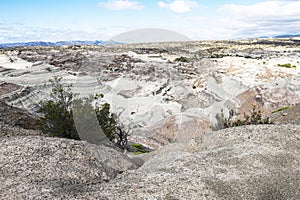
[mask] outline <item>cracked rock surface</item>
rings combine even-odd
[[[2,139],[0,147],[0,166],[1,174],[0,197],[6,199],[19,199],[23,198],[40,199],[48,198],[53,199],[146,199],[294,199],[298,199],[300,192],[300,172],[299,168],[300,162],[300,125],[256,125],[232,128],[208,133],[187,142],[170,144],[161,149],[149,154],[144,165],[137,169],[123,154],[108,147],[90,145],[84,142],[56,138],[34,137],[14,137]]]
[[[134,169],[135,165],[125,156],[120,152],[110,147],[92,145],[85,142],[65,139],[34,136],[19,136],[15,137],[3,138],[0,141],[0,170],[1,174],[0,181],[0,199],[28,199],[60,198],[70,195],[74,197],[84,191],[87,186],[109,181],[117,175],[128,169]]]

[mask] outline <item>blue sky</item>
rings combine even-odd
[[[206,39],[228,39],[275,35],[280,34],[291,34],[300,33],[300,1],[290,0],[273,1],[255,0],[237,0],[233,1],[221,0],[217,1],[205,0],[91,0],[0,0],[0,43],[10,42],[31,41],[36,41],[40,40],[47,41],[70,40],[106,40],[117,34],[134,29],[143,28],[164,28],[179,32],[195,40]]]

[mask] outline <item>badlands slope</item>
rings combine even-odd
[[[248,113],[254,104],[266,115],[277,109],[287,106],[294,105],[300,102],[300,61],[299,38],[292,39],[268,39],[225,41],[200,41],[103,46],[37,47],[2,49],[0,56],[0,80],[1,88],[0,99],[11,105],[27,110],[32,113],[37,109],[37,104],[40,100],[49,98],[49,92],[53,86],[48,80],[56,76],[61,76],[66,84],[72,83],[75,91],[84,96],[95,93],[103,93],[104,97],[112,106],[112,111],[118,114],[120,118],[132,131],[131,140],[142,143],[152,148],[157,149],[172,141],[188,140],[207,131],[212,124],[216,122],[215,116],[223,111],[227,115],[229,110],[234,110],[237,115],[242,116],[244,112]],[[173,61],[179,57],[188,57],[189,63]],[[296,65],[296,68],[279,67],[278,64],[287,64]]]
[[[101,46],[48,47],[44,48],[36,47],[5,49],[0,49],[0,182],[0,199],[245,199],[299,199],[300,193],[299,186],[300,106],[293,106],[300,103],[300,59],[299,38],[292,39],[269,39],[226,41],[209,41]],[[53,85],[49,80],[54,76],[61,76],[65,84],[73,83],[75,92],[79,92],[83,96],[95,93],[103,93],[106,101],[112,105],[112,111],[118,114],[123,123],[131,128],[131,140],[157,150],[147,154],[137,155],[125,154],[115,147],[107,145],[96,145],[81,141],[47,137],[34,129],[37,105],[40,100],[49,98],[49,93]],[[266,116],[278,109],[288,106],[293,108],[271,114],[276,125],[255,125],[231,128],[210,132],[211,125],[216,122],[215,116],[223,110],[225,116],[231,109],[239,117],[250,110],[254,103]],[[186,63],[173,61],[180,57],[187,57],[190,62]],[[297,68],[289,68],[277,66],[288,63]]]

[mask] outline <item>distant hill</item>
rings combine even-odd
[[[279,35],[272,37],[275,38],[283,38],[296,37],[300,37],[300,34],[282,34],[284,35]]]
[[[257,38],[285,38],[296,37],[300,37],[300,34],[282,34],[282,35],[268,36],[262,36]]]
[[[6,43],[0,44],[0,48],[20,47],[23,46],[41,46],[45,47],[52,46],[63,46],[82,45],[97,45],[114,44],[118,44],[118,42],[110,41],[104,41],[100,40],[92,41],[83,41],[78,40],[74,41],[67,41],[49,42],[40,41],[30,42],[24,42],[10,43]]]
[[[101,40],[89,41],[73,40],[75,41],[65,41],[49,42],[41,41],[27,42],[5,43],[0,43],[0,48],[20,47],[25,46],[23,47],[36,46],[49,47],[62,46],[85,45],[109,45],[113,44],[132,43],[140,43],[157,42],[161,42],[192,41],[189,38],[179,33],[173,31],[162,29],[146,28],[144,29],[139,29],[131,31],[126,32],[115,36],[110,39],[112,40],[105,41]],[[269,36],[262,36],[257,38],[283,38],[296,37],[300,37],[300,34],[281,34],[283,35]]]

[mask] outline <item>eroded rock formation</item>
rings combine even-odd
[[[299,185],[299,145],[299,105],[300,101],[299,40],[291,39],[260,39],[256,40],[224,41],[210,41],[103,46],[37,47],[2,49],[0,56],[0,111],[0,169],[1,175],[0,198],[7,199],[26,198],[43,199],[41,198],[117,199],[296,199],[300,196]],[[95,93],[103,93],[106,101],[110,103],[112,110],[131,131],[129,139],[131,144],[136,142],[156,151],[147,154],[137,155],[119,151],[109,146],[97,146],[80,141],[46,137],[36,130],[35,113],[39,100],[48,99],[53,84],[49,80],[55,76],[63,77],[63,84],[74,84],[74,91],[84,96]],[[268,114],[276,125],[263,125],[239,127],[210,132],[211,127],[217,120],[216,115],[222,111],[225,115],[231,110],[239,114],[248,113],[254,103],[264,116]],[[180,57],[187,62],[175,62]]]

